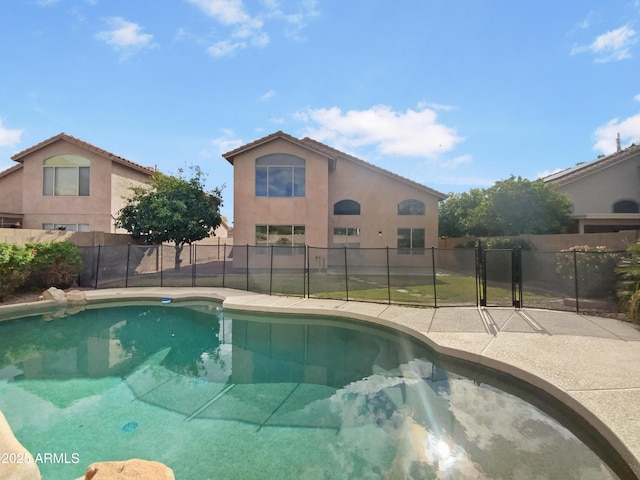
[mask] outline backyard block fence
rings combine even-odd
[[[617,311],[615,267],[620,259],[629,255],[626,251],[614,252],[587,252],[577,251],[545,252],[516,249],[486,249],[479,241],[474,248],[438,248],[412,249],[382,248],[319,248],[303,245],[295,246],[207,245],[189,244],[177,255],[173,245],[129,245],[81,247],[84,264],[79,283],[83,287],[103,288],[128,287],[225,287],[267,294],[435,307],[446,306],[475,306],[533,307],[577,311]]]

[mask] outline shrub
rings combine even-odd
[[[0,244],[0,301],[4,298],[20,288],[24,284],[30,273],[30,263],[34,257],[34,250],[13,244],[3,244]]]
[[[62,242],[40,243],[28,243],[26,247],[35,251],[35,256],[32,261],[31,274],[27,281],[27,286],[32,287],[46,289],[53,286],[62,289],[70,287],[75,283],[82,266],[82,260],[79,249],[74,243],[63,241]]]
[[[631,256],[622,259],[616,271],[621,276],[617,286],[617,294],[622,308],[626,310],[631,320],[640,324],[640,241],[626,249]]]
[[[604,246],[577,245],[564,250],[557,255],[556,266],[556,272],[564,279],[568,291],[575,291],[576,266],[577,268],[578,296],[596,298],[610,297],[615,295],[617,278],[616,269],[620,256],[616,253],[610,251]],[[575,264],[573,251],[575,253]]]

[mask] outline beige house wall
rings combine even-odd
[[[111,232],[110,197],[110,182],[104,180],[110,178],[111,162],[107,161],[102,157],[78,146],[64,141],[57,141],[33,152],[24,160],[23,199],[24,228],[39,229],[45,223],[82,223],[89,224],[90,229],[96,231]],[[90,160],[90,195],[85,197],[81,196],[43,196],[43,165],[45,160],[54,156],[68,154],[81,156]]]
[[[359,243],[360,249],[351,249],[349,255],[362,257],[358,261],[364,264],[381,261],[370,256],[386,257],[384,252],[365,252],[365,249],[390,247],[396,249],[398,241],[398,228],[419,228],[425,230],[425,247],[437,246],[438,232],[438,201],[444,195],[310,139],[299,140],[281,132],[269,136],[223,155],[234,164],[234,267],[245,268],[247,256],[246,245],[256,245],[256,225],[305,225],[305,244],[309,246],[309,267],[322,269],[342,262],[345,255],[338,250],[326,251],[331,247],[344,247],[344,237],[334,240],[334,227],[351,227],[360,229],[360,237],[348,238],[349,243]],[[270,154],[290,154],[305,160],[305,197],[256,197],[255,186],[256,159]],[[270,268],[271,262],[277,268],[302,268],[305,256],[295,253],[286,255],[276,252],[272,258],[268,249],[249,249],[249,263],[251,268]],[[412,199],[425,203],[425,215],[398,215],[398,203]],[[334,204],[342,200],[353,200],[361,204],[360,215],[334,215]],[[404,251],[398,254],[397,264],[412,266],[430,261],[430,256],[414,251],[412,255]]]
[[[397,248],[397,228],[425,228],[425,247],[437,246],[438,234],[438,200],[435,196],[414,187],[402,181],[385,175],[364,165],[357,164],[345,159],[338,159],[334,170],[329,175],[329,246],[333,246],[331,239],[334,227],[357,227],[361,228],[360,243],[361,248],[382,248],[386,247]],[[398,202],[414,198],[425,203],[425,215],[397,215]],[[361,204],[361,215],[333,215],[333,207],[336,202],[346,199],[354,200]]]
[[[234,244],[239,245],[255,245],[255,225],[305,225],[305,244],[321,247],[327,247],[328,215],[328,162],[326,158],[290,143],[282,139],[277,139],[272,142],[234,157]],[[288,197],[284,198],[264,197],[255,197],[255,159],[271,153],[282,153],[294,155],[305,159],[306,176],[305,197]]]
[[[0,214],[5,213],[18,214],[22,213],[23,197],[22,187],[23,183],[23,168],[19,168],[1,177],[0,178],[0,191],[2,195],[0,198]]]
[[[574,215],[593,214],[609,214],[613,212],[613,205],[620,200],[633,200],[640,203],[640,155],[619,163],[562,185],[557,185],[557,191],[566,194],[572,201]]]
[[[133,195],[131,188],[135,186],[142,186],[148,183],[149,179],[149,175],[133,170],[115,162],[111,162],[111,177],[110,201],[111,233],[126,233],[126,230],[115,227],[115,219],[118,215],[120,210],[125,206],[127,199]]]

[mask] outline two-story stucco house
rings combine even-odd
[[[0,227],[17,227],[36,229],[62,229],[70,231],[86,231],[115,232],[114,220],[119,210],[124,206],[125,198],[130,196],[130,186],[147,183],[154,170],[137,164],[64,133],[61,133],[16,154],[11,158],[19,164],[0,172]]]
[[[444,194],[308,138],[299,139],[280,131],[228,152],[222,156],[234,166],[234,245],[284,245],[329,248],[333,247],[398,248],[400,254],[424,254],[424,249],[438,244],[438,202],[446,198]]]
[[[640,146],[633,145],[611,155],[567,169],[544,178],[545,182],[555,185],[558,192],[566,194],[573,203],[573,217],[576,222],[576,230],[580,233],[612,232],[622,230],[640,230]]]

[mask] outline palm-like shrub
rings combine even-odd
[[[621,305],[627,312],[632,321],[636,323],[640,323],[640,240],[626,250],[631,254],[628,258],[622,259],[617,271],[621,278],[618,283],[617,294]]]

